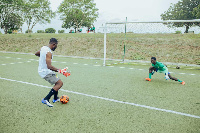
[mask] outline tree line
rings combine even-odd
[[[53,12],[50,7],[50,3],[49,0],[0,0],[0,28],[3,29],[5,34],[9,32],[8,31],[20,30],[22,31],[21,27],[25,22],[27,24],[28,32],[32,30],[36,24],[43,24],[50,23],[52,18],[54,18],[57,14],[60,15],[60,19],[63,21],[62,28],[70,28],[72,27],[76,30],[81,27],[90,27],[95,22],[97,17],[98,17],[98,10],[96,7],[96,3],[95,5],[94,0],[65,0],[61,3],[56,12]]]
[[[200,0],[181,0],[177,2],[179,3],[173,4],[172,3],[168,10],[161,14],[161,19],[164,20],[185,20],[200,19]],[[194,25],[200,26],[200,23],[198,22],[193,22],[195,23],[190,22],[187,22],[183,23],[173,23],[173,25],[171,26],[177,27],[181,27],[185,26],[185,33],[188,33],[189,27],[193,26]]]

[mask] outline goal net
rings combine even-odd
[[[104,61],[103,65],[110,65],[115,64],[121,62],[123,63],[129,61],[135,61],[140,60],[149,61],[152,56],[158,57],[160,61],[167,62],[177,62],[197,64],[199,59],[200,41],[200,19],[196,19],[194,20],[179,20],[157,21],[151,21],[145,22],[147,21],[137,22],[115,22],[105,23],[104,28]]]

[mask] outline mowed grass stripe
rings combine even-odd
[[[57,63],[67,64],[65,63],[71,64],[69,63],[76,65],[77,65],[80,64],[78,65],[90,66],[91,65],[89,65],[90,64],[81,63],[83,64],[75,62],[74,63],[70,62],[56,61],[51,61],[54,63],[59,62]],[[40,60],[32,59],[28,59],[28,61],[22,62],[16,62],[5,64],[6,63],[0,64],[1,66],[5,66],[11,64],[12,65],[16,63],[21,64],[19,63],[24,63],[34,61],[38,62]],[[146,69],[140,69],[134,68],[130,68],[126,66],[127,67],[122,66],[124,67],[116,66],[105,66],[108,67],[112,68],[113,67],[117,67],[123,69],[123,68],[130,69],[130,70],[135,69],[140,71],[144,71],[145,70],[146,72]],[[186,75],[184,74],[191,76],[200,76],[200,75],[192,73],[193,74],[189,73],[177,73],[175,74]],[[94,64],[96,65],[92,65],[91,66],[95,66],[94,67],[100,66],[102,65],[98,65]],[[0,51],[0,52],[8,54],[11,52],[6,53],[8,52],[4,52]],[[22,54],[20,53],[15,52],[17,53],[15,53],[14,51],[14,54]],[[169,71],[170,73],[174,73],[175,72]],[[27,59],[19,58],[25,60]],[[10,57],[8,58],[12,58],[14,57]],[[13,54],[12,51],[11,54]],[[17,59],[17,57],[14,58]],[[9,57],[4,57],[7,58]],[[62,57],[61,55],[60,57]],[[187,69],[186,67],[185,69]],[[29,61],[30,60],[32,61]]]
[[[121,101],[120,101],[113,99],[106,98],[92,95],[82,93],[73,91],[63,90],[65,89],[59,89],[62,91],[75,94],[81,95],[89,97],[96,98],[104,100],[118,103],[130,105],[144,108],[155,110],[164,112],[171,113],[175,114],[189,117],[196,118],[200,119],[200,116],[193,115],[184,113],[171,110],[163,109],[149,106],[145,105],[143,105],[132,103]],[[0,77],[0,79],[9,81],[21,83],[30,85],[37,86],[45,88],[53,88],[51,87],[50,87],[42,85],[32,83],[21,81],[10,79]]]

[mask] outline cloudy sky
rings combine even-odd
[[[125,21],[127,16],[129,22],[130,21],[154,21],[161,20],[160,15],[169,8],[171,3],[175,4],[180,0],[93,0],[96,4],[96,6],[99,10],[99,17],[95,23],[94,24],[96,28],[96,29],[106,22]],[[50,24],[46,24],[44,25],[37,24],[33,29],[34,33],[38,30],[43,30],[51,27],[57,29],[55,30],[59,30],[61,29],[62,21],[59,20],[59,16],[58,18],[53,19]],[[63,0],[50,0],[51,4],[52,11],[56,11],[58,7]],[[26,24],[24,24],[22,28],[23,28],[23,32],[28,29]]]

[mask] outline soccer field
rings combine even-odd
[[[176,69],[169,67],[172,76],[176,77],[186,82],[185,86],[177,82],[164,80],[164,75],[157,73],[152,76],[152,82],[145,81],[144,78],[148,77],[148,69],[151,63],[120,64],[103,67],[103,60],[71,58],[54,56],[52,65],[58,68],[63,68],[68,66],[72,76],[66,77],[58,73],[58,75],[64,84],[58,95],[68,95],[70,100],[67,104],[55,103],[52,109],[41,103],[42,98],[44,98],[52,87],[51,85],[39,76],[37,71],[39,58],[33,55],[6,53],[0,52],[0,105],[1,113],[0,117],[1,121],[0,128],[0,133],[26,133],[47,133],[59,132],[76,133],[102,133],[148,133],[152,132],[159,133],[200,133],[200,85],[199,80],[200,76],[200,72],[199,68],[186,67],[183,69]]]

